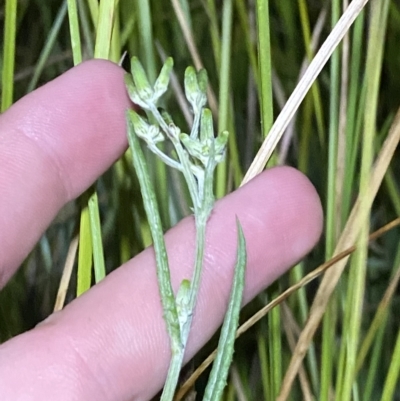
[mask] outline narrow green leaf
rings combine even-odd
[[[42,50],[39,58],[36,64],[34,73],[30,82],[28,86],[27,92],[33,91],[36,87],[38,83],[40,77],[47,63],[51,53],[53,49],[56,44],[57,39],[63,23],[67,14],[67,8],[68,4],[67,1],[64,1],[61,6],[57,14],[56,18],[48,35],[45,45]]]
[[[3,60],[2,73],[2,84],[1,107],[1,112],[3,112],[9,107],[10,107],[13,101],[14,83],[14,74],[16,38],[16,28],[17,6],[17,0],[7,0],[5,6],[4,36]]]
[[[116,0],[101,0],[99,4],[98,23],[96,32],[95,55],[96,58],[109,59],[110,53],[112,32],[114,23],[114,15],[116,7]]]
[[[268,352],[270,360],[270,383],[271,387],[270,392],[272,396],[272,399],[276,399],[278,395],[282,380],[282,336],[281,329],[282,325],[281,320],[281,309],[278,304],[268,315]],[[271,294],[271,298],[274,299],[279,295],[279,291]]]
[[[389,401],[394,400],[396,390],[396,386],[398,388],[399,383],[400,371],[400,329],[398,333],[390,364],[389,370],[387,374],[383,391],[381,401]]]
[[[227,0],[223,2],[222,13],[222,29],[221,64],[219,78],[220,87],[219,92],[219,98],[218,125],[217,132],[221,132],[230,129],[230,123],[231,119],[230,112],[231,99],[230,101],[231,83],[230,77],[231,75],[232,41],[233,5],[233,0]],[[218,165],[216,172],[216,184],[215,189],[216,197],[220,198],[225,195],[227,191],[228,173],[228,163],[226,160]]]
[[[144,60],[144,65],[151,83],[154,83],[157,74],[156,71],[156,63],[155,59],[153,30],[156,23],[152,19],[154,15],[151,8],[155,8],[155,2],[150,2],[150,0],[138,0],[134,2],[127,2],[130,4],[129,8],[132,9],[135,2],[138,25],[138,31],[141,54]]]
[[[273,123],[273,107],[272,84],[271,51],[269,13],[269,0],[256,0],[258,48],[259,70],[259,80],[261,88],[261,94],[260,98],[261,102],[261,109],[262,133],[263,137],[266,137]]]
[[[93,256],[94,265],[95,281],[97,283],[103,279],[106,274],[104,258],[104,253],[102,241],[101,225],[99,212],[97,191],[93,191],[93,192],[89,199],[88,204],[89,213],[90,221]]]
[[[82,55],[80,34],[79,27],[78,11],[77,6],[76,0],[68,0],[68,8],[69,24],[71,43],[74,65],[80,64],[82,61]]]
[[[92,261],[92,245],[90,221],[89,213],[89,209],[87,205],[88,198],[88,194],[86,192],[82,197],[82,203],[85,205],[81,211],[80,222],[79,249],[78,259],[77,278],[77,296],[79,296],[85,292],[90,288],[91,283]]]
[[[244,235],[239,220],[237,220],[238,240],[237,259],[230,299],[221,332],[217,353],[206,389],[203,401],[216,401],[220,400],[227,378],[234,351],[234,344],[243,294],[246,262],[246,245]]]
[[[98,0],[87,0],[88,6],[90,13],[91,18],[95,29],[97,29],[99,12],[99,4]]]
[[[88,289],[91,283],[91,277],[92,257],[94,262],[95,278],[96,284],[106,276],[100,217],[98,199],[96,191],[92,188],[91,190],[87,191],[83,197],[87,202],[81,214],[81,218],[80,239],[80,246],[78,272],[78,295]],[[111,36],[114,22],[115,0],[101,0],[98,9],[94,2],[90,2],[92,17],[98,16],[98,22],[97,29],[95,49],[95,58],[101,58],[108,59],[110,54]],[[80,54],[74,52],[74,62],[79,61]],[[65,1],[65,13],[67,9],[67,1]],[[75,31],[75,39],[80,40]],[[74,29],[79,31],[79,27],[75,25]],[[81,253],[84,255],[81,260]],[[97,19],[94,19],[96,25]],[[81,271],[81,279],[79,273]]]

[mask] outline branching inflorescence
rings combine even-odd
[[[194,114],[193,126],[189,135],[182,132],[165,111],[160,111],[157,106],[158,102],[167,89],[173,64],[172,58],[167,59],[154,85],[151,85],[141,64],[134,56],[131,61],[131,75],[126,73],[125,80],[128,93],[132,101],[146,112],[149,118],[143,117],[133,110],[127,111],[128,136],[134,166],[137,173],[152,236],[157,264],[157,273],[163,313],[171,343],[171,363],[161,400],[172,400],[176,387],[188,339],[197,296],[199,288],[205,247],[206,224],[214,205],[213,182],[214,172],[217,164],[223,160],[228,140],[228,132],[224,131],[215,137],[211,112],[206,106],[207,75],[205,70],[196,72],[193,67],[187,67],[185,74],[185,93]],[[196,228],[196,250],[194,271],[191,280],[183,280],[175,298],[171,283],[167,255],[163,238],[163,232],[155,195],[150,179],[145,159],[138,138],[142,139],[153,153],[167,165],[181,172],[185,179],[193,205],[193,209]],[[211,400],[217,400],[222,392],[233,353],[233,346],[244,285],[244,274],[246,259],[245,240],[240,226],[238,222],[238,249],[237,262],[229,306],[220,338],[220,360],[216,359],[205,398]],[[167,154],[157,146],[166,139],[171,142],[176,152],[176,158]]]

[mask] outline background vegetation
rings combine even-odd
[[[363,11],[316,81],[284,133],[268,164],[289,164],[303,171],[317,187],[325,209],[325,231],[317,249],[244,309],[243,321],[321,264],[355,244],[358,248],[327,273],[325,281],[319,278],[295,291],[239,339],[225,400],[332,400],[400,400],[400,293],[398,287],[400,266],[399,227],[393,226],[367,243],[367,235],[400,216],[400,165],[396,148],[399,139],[400,121],[395,115],[400,103],[400,6],[397,0],[373,0]],[[187,65],[205,66],[210,76],[210,105],[218,122],[218,132],[226,128],[231,132],[228,160],[218,171],[216,192],[220,197],[238,187],[274,121],[287,101],[308,64],[343,12],[347,1],[343,1],[189,0],[154,1],[144,0],[95,1],[53,0],[7,0],[0,8],[2,51],[0,55],[2,112],[28,92],[59,75],[80,61],[97,56],[118,62],[125,51],[140,58],[150,77],[154,78],[166,54],[174,58],[177,83],[165,102],[177,123],[188,124],[187,107],[181,101],[179,82]],[[138,186],[130,164],[123,157],[96,185],[97,192],[90,191],[78,201],[65,207],[16,276],[0,294],[0,342],[30,328],[64,303],[60,288],[68,288],[66,303],[149,244],[149,233],[138,194]],[[153,164],[152,171],[158,192],[164,226],[168,228],[189,212],[186,194],[181,192],[181,184],[158,164]],[[102,243],[94,245],[94,273],[92,278],[92,252],[89,225],[101,226]],[[212,348],[212,343],[195,359],[194,366],[198,366]],[[302,359],[297,344],[307,344],[307,355]],[[326,301],[322,307],[312,306],[315,296]],[[78,230],[81,234],[79,256],[75,259]],[[311,343],[306,342],[307,333],[313,334]],[[92,209],[87,209],[88,199],[92,200]],[[70,280],[67,266],[73,267]],[[115,19],[106,19],[112,11]],[[201,392],[201,378],[196,387]]]

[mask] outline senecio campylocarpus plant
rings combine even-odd
[[[161,399],[165,401],[173,399],[181,369],[199,288],[204,255],[206,228],[207,221],[211,214],[214,203],[213,184],[214,171],[218,163],[223,160],[228,139],[228,132],[224,131],[215,137],[211,111],[205,107],[206,103],[207,75],[205,69],[198,72],[192,67],[186,68],[184,84],[186,96],[191,106],[194,116],[193,125],[189,135],[181,132],[167,112],[160,112],[156,104],[168,88],[169,76],[173,66],[172,58],[167,59],[155,83],[151,85],[141,64],[135,56],[131,60],[131,74],[125,74],[125,81],[128,93],[132,101],[144,110],[149,118],[144,118],[133,110],[127,110],[128,137],[134,167],[137,173],[147,216],[153,240],[157,269],[158,280],[164,319],[166,324],[171,346],[171,359],[168,373]],[[172,288],[163,232],[155,195],[149,176],[147,165],[138,138],[143,140],[149,149],[167,165],[181,172],[187,184],[193,206],[196,234],[195,265],[192,278],[182,280],[176,297]],[[238,238],[237,259],[229,303],[222,329],[217,354],[205,393],[204,400],[220,400],[231,361],[243,290],[246,259],[245,239],[240,225],[237,220]],[[176,152],[176,156],[166,154],[157,145],[166,139],[171,142]]]

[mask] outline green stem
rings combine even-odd
[[[206,225],[209,215],[209,214],[200,213],[199,215],[195,215],[196,229],[196,257],[193,277],[191,283],[188,306],[189,311],[187,320],[181,327],[181,351],[176,353],[173,352],[163,392],[161,397],[161,401],[168,401],[172,399],[175,391],[183,361],[185,350],[189,336],[193,315],[201,280],[201,274],[203,267],[205,244]]]
[[[173,399],[179,378],[180,371],[183,363],[184,353],[184,348],[183,346],[179,353],[172,354],[172,356],[166,380],[160,400],[161,401],[170,401]]]
[[[206,225],[214,204],[213,184],[214,170],[223,153],[228,137],[223,133],[216,138],[214,137],[211,112],[204,111],[202,97],[205,93],[205,75],[197,76],[190,70],[185,75],[185,91],[195,110],[195,119],[190,141],[198,141],[197,146],[191,147],[182,139],[188,136],[182,135],[180,129],[174,125],[171,119],[162,115],[156,107],[157,100],[145,74],[137,60],[133,58],[133,72],[136,86],[126,81],[133,100],[138,99],[146,110],[152,114],[151,119],[155,121],[174,146],[178,160],[173,160],[157,147],[155,138],[148,125],[144,124],[133,110],[128,112],[128,131],[129,143],[132,150],[134,166],[138,176],[146,212],[152,234],[156,256],[158,278],[163,309],[171,344],[171,360],[161,400],[168,401],[173,398],[182,365],[200,286],[204,260]],[[196,236],[195,265],[192,279],[183,279],[176,296],[172,291],[167,256],[163,237],[163,233],[154,191],[152,188],[145,160],[141,150],[138,137],[142,138],[153,152],[168,164],[182,172],[188,187],[193,206],[195,220]],[[224,350],[229,353],[233,345],[233,339]],[[218,374],[228,374],[224,366],[222,370],[218,368]],[[155,85],[161,86],[160,76]],[[242,257],[245,252],[242,248],[240,254]],[[229,319],[228,326],[235,319]],[[198,80],[194,84],[192,78]],[[241,301],[235,298],[236,303]]]
[[[154,154],[160,158],[162,162],[171,167],[177,170],[182,172],[183,171],[182,166],[181,164],[170,157],[161,151],[154,143],[146,142],[148,146],[148,147]]]
[[[196,225],[196,242],[195,265],[194,272],[192,280],[191,287],[189,302],[189,310],[193,312],[194,310],[197,296],[200,285],[201,273],[203,265],[205,245],[206,222],[209,216],[199,217],[195,217]],[[182,334],[182,338],[186,340],[188,336],[190,328],[191,318],[189,323]]]
[[[132,150],[132,158],[134,167],[137,174],[141,189],[144,206],[149,223],[149,225],[153,239],[160,293],[164,317],[171,342],[171,346],[173,357],[177,353],[181,353],[180,338],[181,339],[178,315],[175,299],[171,283],[167,252],[166,251],[161,220],[158,209],[155,193],[151,183],[150,178],[145,159],[134,130],[128,110],[127,120],[128,124],[128,136],[129,144]]]
[[[150,110],[156,119],[162,129],[167,135],[173,144],[178,155],[178,159],[179,159],[182,166],[182,171],[189,190],[190,196],[194,205],[195,211],[200,207],[200,200],[198,194],[198,187],[195,178],[192,173],[192,168],[191,168],[187,153],[184,150],[181,144],[179,139],[167,124],[156,107],[149,104]]]

